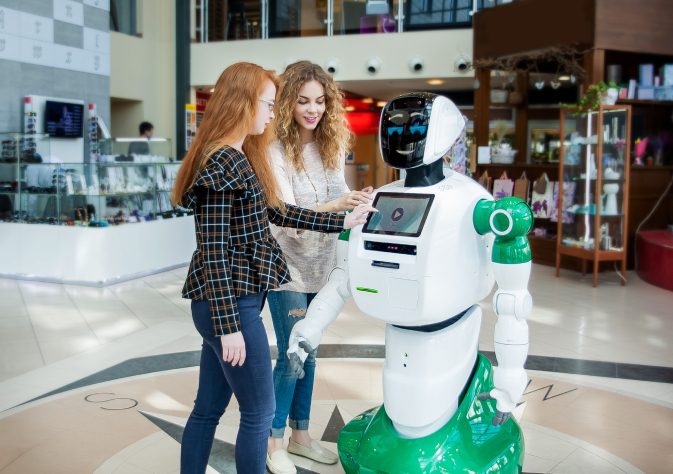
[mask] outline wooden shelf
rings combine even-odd
[[[630,168],[631,172],[650,172],[660,170],[664,170],[668,171],[673,170],[673,165],[657,166],[633,166],[633,164]]]
[[[669,107],[673,106],[673,101],[644,100],[634,99],[619,99],[616,105],[632,105],[655,106],[669,106]]]
[[[595,257],[594,249],[587,249],[579,247],[567,246],[561,246],[558,247],[558,252],[562,255],[566,255],[584,259],[587,260],[593,260]],[[625,254],[624,250],[598,250],[598,261],[621,261],[625,258]]]
[[[491,163],[487,164],[477,164],[477,167],[492,168],[500,168],[507,167],[505,168],[524,169],[558,169],[559,165],[558,163],[513,163],[509,164],[501,163]]]

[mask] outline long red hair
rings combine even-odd
[[[260,135],[249,135],[259,106],[259,99],[268,80],[277,85],[277,80],[274,73],[255,64],[244,62],[240,62],[227,67],[222,73],[217,81],[213,94],[209,101],[197,133],[180,167],[172,192],[171,198],[173,205],[180,205],[184,195],[193,185],[200,172],[206,167],[213,154],[218,150],[245,137],[243,144],[243,150],[263,188],[268,205],[274,207],[283,207],[283,203],[279,196],[277,185],[268,156],[269,145],[273,134],[270,126]]]

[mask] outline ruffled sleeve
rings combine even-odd
[[[241,167],[241,159],[243,156],[236,150],[232,148],[225,148],[214,154],[207,165],[201,172],[195,181],[194,186],[201,186],[216,191],[231,191],[245,189],[246,185]]]
[[[183,207],[195,209],[197,200],[196,188],[205,188],[217,192],[243,190],[246,189],[246,184],[242,164],[245,159],[241,152],[230,147],[226,147],[216,152],[209,160],[206,166],[198,175],[192,187],[185,194],[182,201]]]

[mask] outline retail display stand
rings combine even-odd
[[[556,261],[556,276],[559,276],[562,255],[582,259],[582,272],[586,273],[586,261],[593,261],[593,287],[597,286],[600,261],[612,261],[621,263],[622,285],[625,284],[627,245],[631,136],[631,107],[627,105],[609,106],[602,105],[596,110],[581,112],[571,109],[562,109],[560,123],[562,144],[560,157],[557,201],[558,223]]]
[[[95,139],[92,143],[90,162],[61,162],[51,152],[51,139],[48,135],[32,134],[0,134],[0,276],[44,281],[101,286],[184,265],[188,262],[195,247],[193,216],[170,205],[170,194],[180,163],[170,161],[170,142],[166,140],[143,141],[150,154],[140,156],[128,152],[135,139]],[[95,108],[89,117],[90,139],[94,137]]]

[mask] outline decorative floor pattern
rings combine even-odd
[[[190,320],[188,303],[178,296],[187,269],[183,268],[106,288],[87,288],[0,279],[0,474],[178,473],[179,439],[196,390],[198,338]],[[557,279],[549,267],[534,266],[530,289],[535,304],[530,320],[529,386],[517,413],[526,438],[525,473],[578,473],[673,473],[673,344],[673,294],[644,283],[631,273],[626,287],[620,287],[618,277],[605,274],[596,290],[589,280],[566,271]],[[381,403],[382,389],[383,323],[364,316],[351,302],[325,334],[316,377],[311,429],[312,436],[333,447],[341,424],[364,410]],[[239,419],[235,401],[222,419],[209,472],[231,472],[231,448]],[[486,299],[479,348],[492,359],[494,316]],[[340,466],[325,466],[294,457],[304,472],[341,473]],[[271,345],[276,343],[267,311],[263,314]]]

